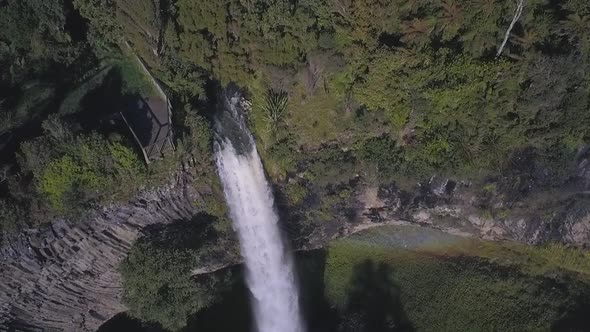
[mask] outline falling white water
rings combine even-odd
[[[278,225],[278,216],[274,208],[273,195],[267,183],[261,162],[252,137],[243,124],[236,110],[240,97],[235,95],[226,97],[225,106],[232,114],[231,119],[225,118],[226,121],[234,120],[242,133],[241,138],[248,141],[235,144],[241,147],[236,148],[230,139],[221,137],[216,144],[216,157],[218,170],[234,226],[237,231],[247,270],[247,283],[252,295],[252,301],[256,325],[258,332],[303,332],[299,306],[298,293],[291,256],[285,251]],[[218,131],[223,131],[224,124],[218,123]]]

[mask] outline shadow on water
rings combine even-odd
[[[399,288],[392,280],[392,269],[388,265],[366,261],[356,266],[351,281],[351,287],[347,297],[349,302],[341,313],[331,305],[325,296],[324,277],[327,253],[324,249],[311,251],[296,253],[296,265],[300,286],[300,301],[307,332],[410,332],[415,330],[403,310],[399,294]],[[245,283],[241,267],[234,267],[237,278],[232,288],[222,297],[221,301],[189,318],[187,326],[181,332],[201,331],[216,332],[254,332],[252,315],[249,298],[250,293]],[[155,325],[146,325],[120,313],[98,330],[102,332],[119,331],[164,332]],[[187,239],[193,237],[188,233]]]
[[[252,315],[249,300],[250,293],[240,272],[236,272],[237,278],[232,288],[223,298],[220,302],[198,313],[189,319],[186,327],[180,331],[184,332],[200,331],[217,332],[225,332],[229,331],[242,332],[254,332]],[[236,270],[241,268],[235,267]]]
[[[590,330],[590,302],[589,298],[586,293],[582,298],[580,298],[576,301],[577,305],[569,312],[562,318],[553,324],[551,328],[551,332],[582,332]]]
[[[384,263],[375,264],[372,260],[367,260],[355,267],[348,296],[348,301],[338,332],[387,332],[400,331],[409,332],[415,330],[404,312],[400,297],[400,289],[392,279],[393,269]]]
[[[135,319],[131,317],[125,313],[120,313],[115,316],[105,323],[99,328],[97,332],[116,332],[120,331],[131,332],[168,332],[157,324],[148,324]]]
[[[338,325],[338,321],[339,317],[337,312],[329,303],[325,296],[324,274],[327,257],[326,250],[321,249],[313,251],[301,252],[297,253],[295,262],[299,280],[300,298],[303,319],[306,324],[307,332],[312,332],[335,331]]]
[[[301,252],[296,255],[296,267],[300,284],[300,301],[308,332],[319,332],[336,331],[338,324],[338,313],[329,304],[324,295],[324,270],[326,259],[326,253],[323,249],[309,252]],[[216,304],[192,317],[183,332],[198,331],[225,332],[229,331],[240,332],[255,332],[250,301],[250,293],[245,283],[243,272],[238,277],[231,291],[224,296],[222,301]]]

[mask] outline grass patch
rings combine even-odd
[[[336,140],[342,133],[349,121],[346,118],[339,110],[340,102],[337,97],[333,95],[318,94],[311,97],[305,101],[293,99],[289,110],[290,118],[289,122],[294,126],[293,132],[296,133],[297,144],[306,146],[315,147],[321,142]]]
[[[371,319],[366,325],[375,328],[375,323],[381,321],[386,325],[402,326],[419,331],[547,331],[567,313],[568,309],[576,305],[575,299],[588,292],[588,287],[581,282],[580,275],[568,272],[588,273],[589,256],[559,247],[538,248],[494,243],[458,240],[446,235],[441,238],[419,239],[420,244],[405,242],[404,238],[418,239],[416,233],[406,237],[392,232],[404,232],[403,227],[395,227],[386,232],[371,230],[348,239],[335,242],[329,247],[325,274],[326,296],[346,317],[367,317]],[[377,310],[372,303],[389,303],[392,307],[377,318],[372,310]],[[370,308],[362,309],[362,303],[366,303]],[[561,269],[561,274],[550,273]],[[392,298],[384,299],[385,295]]]

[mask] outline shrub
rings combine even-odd
[[[277,91],[272,89],[267,92],[265,99],[265,104],[263,105],[263,109],[265,116],[268,131],[274,134],[280,126],[285,120],[288,102],[288,94],[284,91]]]
[[[175,331],[185,326],[189,316],[210,305],[215,300],[220,289],[217,284],[219,280],[213,276],[208,275],[201,278],[193,278],[190,271],[198,265],[198,256],[190,250],[180,249],[161,248],[140,240],[134,246],[128,257],[124,261],[121,266],[121,272],[123,276],[124,300],[129,307],[132,315],[145,321],[158,322],[165,328]]]
[[[51,210],[58,214],[74,216],[87,209],[89,205],[108,202],[115,198],[123,199],[127,198],[142,185],[145,169],[135,152],[129,148],[117,142],[110,142],[95,133],[88,136],[72,137],[68,135],[56,137],[51,144],[42,138],[24,145],[21,163],[31,172],[36,180],[36,188],[41,197],[46,199]],[[35,151],[45,152],[38,155]]]
[[[210,163],[212,160],[213,144],[213,139],[214,135],[209,122],[206,118],[196,113],[196,110],[189,110],[184,121],[184,125],[188,128],[188,135],[184,138],[184,143],[187,144],[188,152],[197,160],[204,164]]]
[[[362,141],[356,151],[358,158],[367,164],[374,166],[380,177],[388,178],[394,175],[398,171],[403,160],[403,153],[401,149],[389,135],[382,135],[384,136],[370,138]]]
[[[178,221],[169,225],[155,225],[145,230],[145,235],[138,239],[127,256],[120,265],[124,288],[123,301],[129,307],[131,315],[144,321],[160,323],[164,328],[175,331],[185,326],[189,317],[214,303],[231,284],[232,272],[228,269],[194,277],[192,270],[211,264],[218,264],[220,258],[231,259],[232,255],[237,259],[238,252],[236,247],[227,242],[229,234],[220,233],[215,226],[220,221],[211,215],[201,214],[188,221]]]
[[[23,214],[19,206],[9,201],[0,198],[0,232],[13,231],[17,230],[23,222]]]

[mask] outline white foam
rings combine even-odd
[[[304,332],[299,306],[298,293],[291,256],[285,249],[278,226],[279,219],[274,207],[274,198],[266,180],[262,165],[253,140],[248,133],[252,146],[249,152],[238,154],[229,140],[222,140],[216,144],[216,159],[219,173],[232,220],[239,237],[242,255],[245,259],[247,284],[252,294],[252,301],[256,326],[259,332]]]

